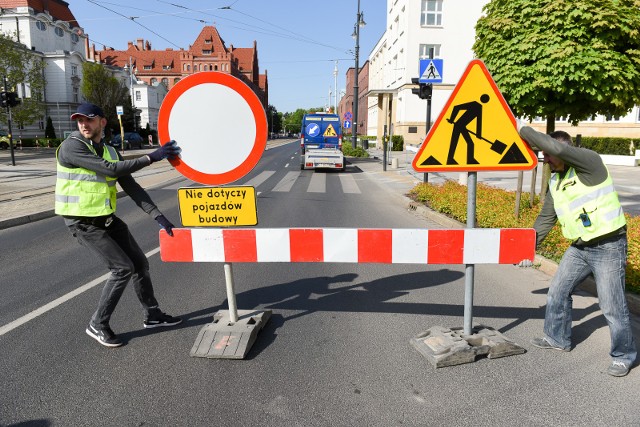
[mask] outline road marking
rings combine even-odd
[[[277,192],[289,192],[301,173],[298,171],[289,171],[285,176],[273,189],[272,191]]]
[[[357,184],[353,175],[341,174],[340,173],[339,178],[344,193],[360,194],[361,192]]]
[[[310,183],[307,190],[309,192],[326,193],[326,174],[313,173],[311,179]]]
[[[0,336],[1,336],[26,323],[53,309],[105,281],[111,273],[107,273],[56,299],[35,310],[5,325],[0,327]],[[144,254],[147,258],[158,253],[160,250],[160,246]]]
[[[260,185],[276,172],[274,171],[264,171],[258,175],[250,180],[244,184],[250,186],[257,187]]]

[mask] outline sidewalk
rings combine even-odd
[[[607,165],[611,174],[622,205],[625,213],[635,216],[640,216],[640,167]],[[416,182],[423,182],[424,174],[413,170],[412,163],[415,153],[411,151],[390,152],[391,159],[387,161],[387,172],[403,175],[409,175],[414,178]],[[489,185],[511,191],[515,191],[517,187],[518,171],[504,171],[502,172],[478,172],[477,181]],[[428,174],[428,183],[441,183],[447,180],[452,180],[466,183],[467,172],[436,172]],[[526,193],[530,193],[532,171],[524,171],[522,191]],[[538,164],[535,193],[539,193],[541,188],[542,162]],[[367,149],[371,156],[376,156],[382,164],[383,150],[374,148]],[[393,158],[397,163],[397,168],[392,166]]]
[[[54,216],[54,194],[56,175],[55,149],[39,148],[39,149],[14,150],[15,166],[12,165],[10,151],[6,150],[0,151],[0,230]],[[159,162],[132,174],[143,188],[149,188],[167,181],[181,179],[182,175],[178,172],[167,162]],[[152,148],[138,150],[129,150],[125,152],[125,157],[137,157],[151,151]],[[119,191],[118,197],[124,196],[124,192]]]

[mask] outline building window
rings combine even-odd
[[[205,55],[211,55],[211,52],[213,51],[209,50],[202,50],[202,54]]]
[[[144,65],[143,68],[145,70],[152,70],[153,68],[153,66],[151,65]]]
[[[191,69],[190,65],[187,65],[187,71],[190,71]]]
[[[71,39],[73,43],[77,43],[79,41],[79,37],[76,33],[72,33],[71,35]]]
[[[443,0],[422,0],[421,13],[421,26],[442,26],[442,6]]]
[[[180,78],[175,78],[174,81],[174,85],[178,83],[180,80]]]
[[[78,74],[78,69],[77,65],[73,64],[72,66],[71,64],[71,75],[73,76],[77,76]]]
[[[417,133],[417,126],[409,126],[408,129],[408,133]]]
[[[59,27],[55,27],[55,34],[60,37],[63,37],[64,35],[64,33],[63,29]]]
[[[156,78],[152,78],[150,81],[151,85],[153,85],[157,84],[157,80]]]
[[[44,31],[46,31],[47,27],[47,25],[45,22],[38,20],[36,22],[36,26],[39,30]]]
[[[167,78],[163,78],[161,81],[163,85],[167,86],[168,88],[168,80]]]
[[[44,130],[45,128],[44,119],[45,121],[44,117],[40,117],[39,122],[39,128],[40,130]]]
[[[78,103],[79,101],[79,88],[77,87],[73,87],[73,101],[74,103]]]
[[[172,66],[171,68],[171,65],[164,65],[163,68],[165,70],[171,70]]]
[[[420,49],[419,54],[419,58],[421,59],[425,59],[429,58],[430,52],[432,48],[433,50],[433,57],[435,58],[439,58],[440,56],[440,45],[428,44],[420,44],[419,49]]]
[[[135,92],[135,97],[136,101],[141,101],[141,91],[137,90]]]

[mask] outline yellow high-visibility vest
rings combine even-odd
[[[579,238],[585,242],[610,233],[624,226],[626,222],[611,176],[607,170],[607,178],[603,183],[590,187],[583,184],[578,178],[574,168],[570,168],[562,180],[557,172],[551,175],[549,186],[554,202],[554,208],[564,236],[568,239],[575,241]]]
[[[114,213],[116,209],[116,184],[117,178],[108,177],[87,169],[79,167],[75,168],[68,168],[61,165],[58,160],[59,146],[56,152],[57,168],[57,176],[55,192],[55,213],[59,215],[68,216],[93,217],[109,215]],[[105,145],[102,158],[110,162],[115,162],[119,161],[117,153],[113,147]],[[83,141],[96,156],[97,154],[93,146]]]

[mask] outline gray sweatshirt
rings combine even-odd
[[[573,167],[579,180],[586,186],[594,186],[602,183],[607,179],[608,171],[599,154],[589,149],[571,146],[567,144],[559,142],[547,134],[539,132],[530,127],[526,126],[520,130],[520,135],[530,146],[565,161],[565,171],[560,173],[563,177],[569,167]],[[536,231],[536,247],[542,242],[557,221],[553,198],[549,190],[546,194],[542,209],[533,226]],[[627,232],[625,227],[611,234],[623,234]],[[580,245],[585,243],[578,239],[575,244]]]
[[[110,162],[101,157],[104,149],[103,142],[97,144],[83,137],[80,132],[74,131],[61,145],[58,152],[58,162],[63,166],[69,168],[80,167],[91,170],[101,175],[116,178],[118,183],[121,187],[141,209],[155,219],[162,214],[146,192],[134,179],[131,174],[151,164],[148,155],[129,160],[123,160],[119,152],[117,157],[122,161]],[[73,225],[79,221],[76,217],[65,217],[65,225]],[[93,146],[98,155],[94,154],[87,146],[85,142]]]

